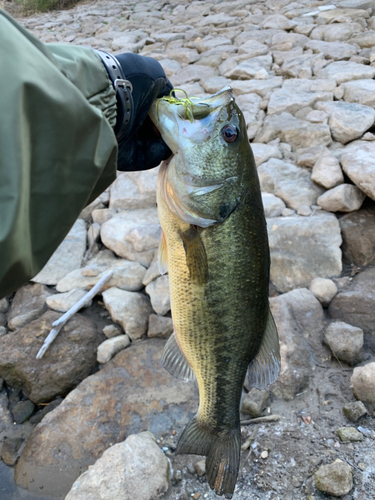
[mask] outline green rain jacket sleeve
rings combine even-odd
[[[61,242],[84,207],[102,192],[115,179],[117,160],[117,142],[112,128],[116,120],[116,96],[105,69],[97,55],[87,48],[56,44],[45,45],[35,38],[6,13],[0,10],[0,263],[0,299],[20,287],[38,273]]]

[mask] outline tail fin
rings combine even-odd
[[[215,435],[200,427],[196,417],[194,417],[189,423],[181,436],[176,449],[176,455],[181,453],[203,455],[207,456],[206,463],[206,474],[208,483],[217,495],[223,495],[228,499],[232,498],[238,474],[240,459],[240,446],[241,442],[240,427],[229,436],[220,437]]]

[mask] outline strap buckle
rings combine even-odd
[[[115,91],[117,92],[118,91],[118,87],[129,88],[130,92],[134,91],[133,90],[133,87],[131,82],[128,80],[117,78],[113,83]]]

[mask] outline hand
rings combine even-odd
[[[126,79],[130,81],[133,87],[134,119],[132,129],[129,137],[119,141],[118,170],[134,171],[139,170],[146,170],[155,167],[163,160],[168,158],[172,153],[162,139],[160,134],[147,115],[153,101],[157,98],[169,94],[173,87],[159,62],[151,58],[131,53],[124,53],[116,56],[123,70]]]

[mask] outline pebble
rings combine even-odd
[[[337,433],[339,437],[342,442],[352,442],[363,441],[364,438],[361,432],[360,433],[357,429],[350,427],[342,427],[337,430]]]
[[[114,356],[119,352],[124,349],[130,345],[130,340],[128,335],[118,335],[103,342],[98,346],[97,355],[97,361],[102,364],[107,363]]]
[[[1,458],[6,465],[11,466],[15,465],[19,457],[21,447],[24,442],[24,438],[18,437],[13,438],[8,438],[4,440],[1,451]]]
[[[371,414],[373,414],[375,407],[375,362],[367,364],[363,366],[354,368],[353,374],[350,380],[351,388],[355,397],[364,403],[364,404]]]
[[[347,419],[351,421],[352,422],[356,422],[358,419],[367,414],[367,410],[364,404],[360,401],[356,401],[351,403],[346,404],[343,408],[343,412]]]
[[[324,336],[324,341],[331,350],[334,357],[351,365],[353,365],[361,361],[361,355],[364,339],[364,334],[362,329],[343,322],[332,322],[327,326]]]
[[[194,463],[194,467],[196,472],[198,475],[198,476],[202,476],[206,474],[206,458],[203,459],[198,461],[199,462]]]
[[[325,307],[327,307],[333,298],[337,293],[337,287],[333,281],[329,279],[325,278],[316,278],[311,281],[309,287],[310,291],[312,291],[315,296],[321,303]]]
[[[353,487],[352,468],[347,463],[338,459],[331,463],[320,467],[314,474],[315,486],[324,493],[337,497],[347,494]]]
[[[259,417],[267,406],[270,396],[269,392],[266,390],[259,390],[253,387],[246,395],[242,403],[241,411],[245,414],[249,415],[254,418]]]
[[[124,333],[123,332],[120,326],[116,324],[112,324],[104,327],[102,331],[103,331],[104,335],[109,339],[120,335]]]
[[[34,411],[35,407],[34,403],[29,400],[25,400],[27,401],[20,401],[15,404],[12,408],[12,413],[14,422],[18,423],[16,424],[21,424],[30,418]]]

